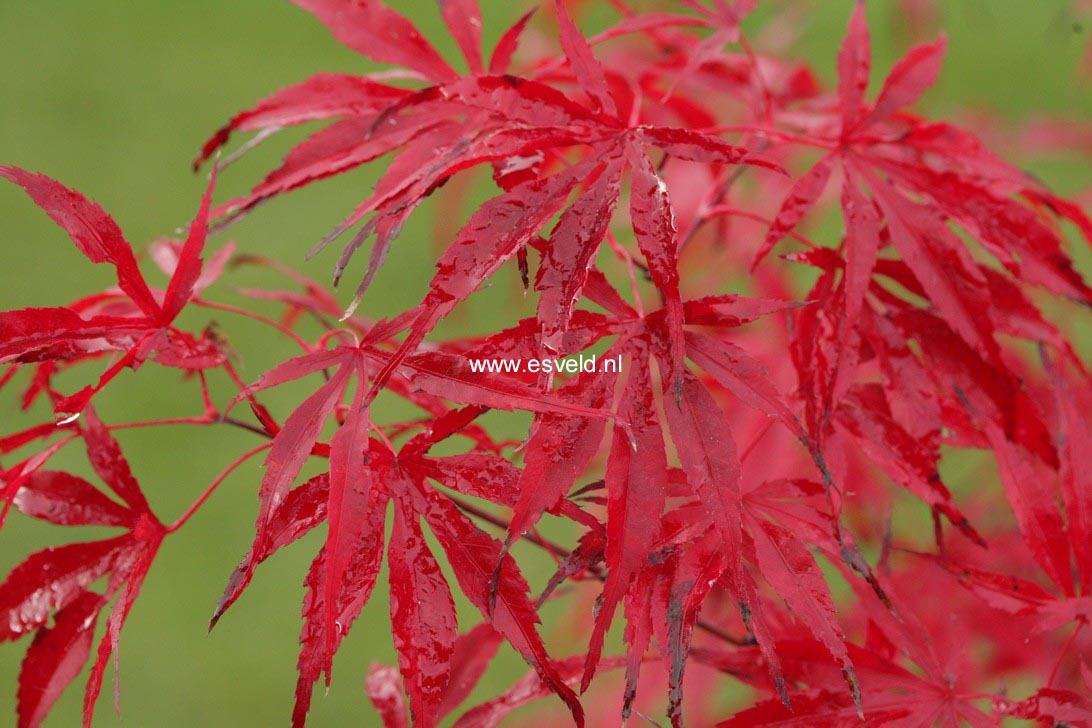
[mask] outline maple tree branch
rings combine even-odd
[[[216,424],[226,424],[264,437],[271,438],[271,434],[259,427],[233,417],[216,415],[210,416],[202,416],[171,418],[111,424],[106,427],[110,431],[142,428],[149,427],[177,425],[187,425],[206,426]]]
[[[464,500],[449,494],[448,496],[464,513],[480,519],[499,529],[507,530],[509,526],[508,522]],[[524,534],[521,538],[563,559],[571,555],[568,550],[556,543],[548,540],[535,533]]]
[[[719,204],[707,209],[704,213],[706,219],[710,218],[715,215],[722,215],[740,217],[754,221],[763,223],[770,227],[774,224],[774,220],[766,216],[755,213],[728,205]],[[794,239],[812,249],[818,249],[821,247],[802,234],[793,230],[786,232],[785,235]]]
[[[270,438],[274,437],[264,429],[241,420],[228,416],[223,416],[219,418],[218,422],[236,427],[261,436]]]
[[[748,167],[740,166],[733,169],[717,189],[715,193],[705,205],[706,211],[695,219],[685,235],[680,237],[678,248],[680,252],[690,244],[699,232],[711,218],[708,211],[720,206],[735,182],[747,171]],[[752,152],[761,153],[769,146],[768,140],[762,140]]]

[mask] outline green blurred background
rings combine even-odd
[[[205,181],[189,172],[189,163],[202,141],[233,113],[272,91],[318,71],[365,71],[371,66],[330,38],[325,28],[284,0],[37,0],[33,3],[5,0],[0,12],[0,161],[45,172],[102,203],[136,247],[189,222]],[[121,638],[121,720],[113,713],[109,672],[96,716],[97,726],[285,726],[292,706],[303,574],[318,545],[314,536],[267,563],[246,595],[208,637],[206,622],[228,575],[251,541],[258,469],[253,463],[231,479],[188,526],[166,542]],[[1074,71],[1090,37],[1074,4],[1063,0],[959,0],[941,3],[950,44],[942,79],[921,105],[936,116],[979,111],[994,112],[1013,122],[1047,113],[1085,121],[1092,119],[1092,89]],[[14,185],[0,187],[0,309],[60,304],[112,284],[109,268],[87,265],[68,240]],[[327,254],[305,264],[301,255],[366,194],[376,172],[364,170],[272,203],[212,242],[213,249],[233,238],[243,250],[286,261],[319,280],[327,280],[334,256]],[[119,437],[158,512],[171,521],[234,456],[257,441],[246,434],[185,427],[122,433]],[[339,657],[333,686],[326,696],[317,688],[310,726],[375,725],[377,721],[362,691],[362,678],[371,659],[393,663],[385,593],[378,590]],[[425,205],[401,238],[362,311],[371,317],[415,304],[423,293],[436,251],[432,202]],[[107,423],[197,413],[194,383],[177,384],[177,374],[149,365],[136,376],[126,372],[95,402]],[[827,81],[851,5],[849,0],[767,2],[747,28],[788,6],[807,19],[792,56],[809,59]],[[5,572],[34,549],[100,534],[46,527],[15,515],[0,537],[0,568]],[[242,376],[250,381],[288,351],[244,320],[214,316],[243,356]],[[914,38],[891,17],[892,2],[869,2],[878,70],[885,70]],[[1088,158],[1059,156],[1025,163],[1064,194],[1088,188],[1090,181]],[[268,143],[225,174],[218,198],[242,192],[287,149],[286,138]],[[0,724],[13,720],[17,672],[26,643],[0,645]],[[512,292],[502,286],[451,325],[480,332],[499,324],[497,312]],[[390,4],[414,19],[448,53],[454,48],[441,31],[433,2],[407,0]],[[483,0],[487,43],[533,3]],[[495,693],[526,669],[514,655],[502,654],[477,695]],[[0,395],[0,435],[49,417],[42,407],[17,417],[11,392]],[[82,679],[61,700],[47,725],[76,726],[82,702]],[[290,387],[268,399],[281,417],[307,390]],[[257,270],[232,272],[228,285],[263,285],[275,280]],[[77,445],[57,457],[56,467],[88,473]],[[541,586],[550,562],[528,552],[532,585]],[[593,29],[610,17],[593,1],[587,23]],[[549,612],[546,629],[556,637],[563,614]],[[149,264],[145,269],[153,283],[163,284]]]

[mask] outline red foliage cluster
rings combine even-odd
[[[458,73],[407,19],[375,0],[294,0],[354,51],[405,71],[367,75],[319,74],[238,114],[204,146],[198,165],[242,130],[263,138],[287,126],[328,119],[245,196],[213,207],[208,191],[185,240],[157,242],[151,256],[170,277],[165,290],[149,285],[117,224],[94,203],[46,177],[2,167],[94,262],[114,265],[119,286],[61,307],[0,312],[0,386],[25,386],[25,404],[49,397],[58,420],[2,436],[0,454],[26,453],[0,472],[3,506],[63,526],[92,524],[123,529],[125,535],[33,553],[0,584],[0,639],[31,636],[18,692],[19,725],[36,726],[89,658],[98,615],[109,612],[86,693],[87,722],[124,623],[159,547],[243,461],[265,455],[254,544],[230,579],[212,623],[241,597],[260,563],[324,522],[326,538],[307,575],[294,725],[304,724],[313,691],[373,591],[386,548],[397,668],[373,665],[366,690],[386,726],[435,725],[461,706],[503,642],[533,669],[508,691],[461,713],[456,726],[492,726],[525,703],[554,693],[577,723],[614,724],[639,710],[698,725],[997,725],[1006,715],[1064,725],[1092,725],[1091,673],[1081,657],[1092,612],[1092,484],[1087,466],[1092,387],[1059,312],[1086,317],[1092,293],[1066,253],[1066,229],[1092,240],[1092,223],[1079,208],[987,150],[970,131],[908,111],[939,74],[945,41],[914,48],[889,71],[876,98],[868,98],[871,41],[860,2],[837,57],[837,88],[827,92],[809,67],[755,49],[738,27],[758,0],[684,0],[674,12],[639,14],[617,0],[618,22],[588,39],[558,1],[553,7],[561,52],[512,63],[531,14],[504,33],[487,60],[481,54],[482,17],[476,0],[440,0],[439,9],[469,71]],[[285,307],[281,322],[206,297],[233,252],[229,246],[203,260],[210,219],[223,226],[273,197],[391,155],[374,190],[317,248],[355,228],[336,265],[336,281],[357,249],[375,235],[367,272],[347,312],[325,288],[288,269],[293,286],[250,294]],[[110,431],[169,423],[242,427],[261,437],[170,526],[153,514]],[[376,322],[355,313],[409,215],[448,180],[483,167],[498,188],[448,243],[418,307]],[[203,414],[191,418],[103,425],[90,404],[121,370],[149,364],[176,368],[201,379]],[[220,334],[179,330],[173,322],[187,306],[255,316],[298,352],[246,387]],[[538,294],[535,315],[485,337],[426,342],[437,325],[490,278],[511,271]],[[468,359],[563,357],[588,351],[624,357],[624,372],[584,372],[570,378],[472,372]],[[585,640],[576,656],[550,655],[537,626],[541,606],[567,599]],[[954,497],[940,474],[941,462],[970,449],[991,453],[996,462]],[[513,547],[546,548],[560,565],[533,599]],[[50,457],[77,439],[112,496],[78,476],[48,469]],[[282,418],[260,403],[262,391],[307,377],[315,391]],[[533,413],[524,442],[499,441],[488,426],[491,409]],[[375,397],[401,397],[420,413],[402,422],[373,420]],[[904,533],[888,522],[903,489],[928,507]],[[830,208],[841,213],[841,234],[815,242],[798,229]],[[571,524],[572,548],[541,538],[535,526],[544,515]],[[61,370],[101,371],[96,382],[70,395],[54,386]],[[751,688],[753,703],[726,714],[716,692],[733,682]],[[615,690],[582,705],[580,694],[608,669],[625,674]],[[481,611],[482,623],[459,632],[453,588]],[[238,384],[234,401],[216,404],[204,382],[215,373]],[[313,342],[295,328],[303,312],[324,323],[328,332]],[[625,624],[622,654],[603,655],[613,623]],[[310,458],[327,459],[326,473],[299,483]],[[1019,678],[1036,686],[1009,697],[1004,685]],[[245,401],[254,420],[229,414]],[[454,438],[458,455],[433,452]]]

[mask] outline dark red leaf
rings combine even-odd
[[[345,116],[356,116],[375,112],[390,104],[394,103],[410,92],[377,82],[365,76],[330,73],[319,73],[301,83],[287,87],[262,100],[251,109],[238,114],[206,142],[194,164],[195,168],[203,163],[237,131],[273,130],[310,121]]]
[[[838,420],[876,463],[897,483],[906,488],[936,511],[943,513],[951,523],[961,529],[968,537],[984,546],[984,542],[957,507],[953,504],[951,494],[938,473],[939,449],[931,449],[926,441],[916,438],[893,420],[882,392],[878,386],[858,385],[844,399],[838,410]]]
[[[665,485],[667,481],[667,461],[662,431],[654,408],[649,356],[646,348],[640,347],[633,352],[627,384],[619,402],[619,416],[629,422],[633,430],[632,437],[620,427],[615,426],[605,479],[607,488],[607,538],[605,557],[608,573],[599,610],[589,645],[582,688],[586,689],[595,673],[605,636],[617,607],[621,604],[633,581],[643,568],[659,532],[660,518],[665,502]]]
[[[582,164],[548,178],[519,185],[510,192],[488,201],[467,223],[437,264],[438,272],[430,285],[436,297],[443,301],[462,300],[466,298],[550,220],[564,206],[573,188],[593,173],[594,166]]]
[[[868,182],[876,199],[884,213],[894,246],[950,325],[973,347],[988,360],[998,360],[997,346],[992,337],[992,329],[980,303],[988,299],[984,277],[978,270],[963,244],[933,211],[906,198],[870,171],[856,168]]]
[[[182,309],[195,294],[195,288],[201,275],[204,262],[200,257],[204,249],[207,233],[211,198],[216,182],[217,170],[214,166],[209,183],[200,205],[197,215],[190,226],[186,241],[179,255],[178,262],[164,297],[162,319],[165,324],[174,320]]]
[[[488,624],[483,623],[460,635],[456,639],[450,662],[451,666],[451,674],[441,702],[436,711],[437,720],[443,719],[465,701],[474,689],[488,667],[503,638]]]
[[[388,553],[391,584],[391,621],[403,677],[405,681],[415,725],[434,726],[439,719],[438,710],[450,677],[457,623],[454,603],[446,581],[437,562],[426,544],[418,522],[419,516],[408,508],[397,508]]]
[[[125,579],[126,583],[107,619],[107,629],[99,643],[96,660],[92,667],[85,693],[83,715],[84,728],[90,728],[105,669],[112,656],[114,667],[114,708],[120,715],[119,681],[118,677],[120,632],[137,597],[158,550],[163,534],[162,528],[156,524],[148,524],[145,515],[137,527],[137,532],[145,532],[141,537],[147,536],[148,540],[141,542],[141,551],[130,556],[112,576],[109,591],[113,592],[120,588],[120,582]]]
[[[338,593],[347,577],[354,551],[364,535],[361,531],[369,525],[368,510],[373,499],[372,471],[369,467],[368,436],[371,424],[368,410],[363,403],[368,383],[362,361],[357,361],[357,389],[344,423],[334,436],[331,444],[329,460],[329,497],[327,509],[328,528],[325,549],[326,558],[325,593],[323,598],[326,609],[324,629],[327,637],[327,661],[332,661],[336,639],[340,631],[336,628]]]
[[[660,178],[647,155],[633,144],[626,148],[632,172],[631,213],[634,233],[642,253],[646,258],[652,280],[666,301],[670,366],[666,374],[677,394],[681,381],[684,354],[683,329],[683,314],[678,267],[678,239],[674,213],[666,183]]]
[[[1000,712],[1004,715],[1025,720],[1035,720],[1043,724],[1048,723],[1055,726],[1078,726],[1092,724],[1092,701],[1085,696],[1072,691],[1048,688],[1039,689],[1031,696],[1014,704],[1001,698],[995,699],[995,708],[1001,708]]]
[[[259,492],[261,507],[259,514],[259,544],[266,540],[266,527],[274,510],[283,502],[319,436],[328,417],[340,400],[351,374],[351,368],[343,365],[332,377],[301,404],[288,418],[274,440],[273,445],[264,463],[266,471]]]
[[[664,409],[672,438],[689,484],[707,511],[722,541],[721,547],[729,554],[739,554],[741,550],[740,520],[742,513],[740,483],[741,466],[729,422],[721,408],[697,378],[688,369],[683,375],[681,393],[677,404],[671,402],[672,392],[665,392],[667,403]]]
[[[833,601],[827,584],[814,558],[803,542],[788,529],[768,521],[761,521],[756,528],[750,530],[758,565],[764,578],[785,601],[797,619],[807,627],[840,664],[854,702],[860,713],[860,687],[850,658],[844,643],[844,635],[835,618]]]
[[[88,482],[76,476],[61,471],[39,470],[29,475],[15,497],[13,505],[25,514],[59,525],[90,525],[127,527],[132,525],[136,517],[132,512],[104,495]]]
[[[313,685],[324,671],[330,679],[332,665],[328,659],[328,640],[332,639],[335,652],[370,597],[382,562],[386,500],[373,490],[374,500],[367,511],[367,521],[361,528],[362,539],[357,544],[346,572],[348,578],[340,586],[336,605],[335,634],[329,639],[326,633],[326,608],[324,604],[326,565],[324,550],[320,551],[312,563],[305,581],[307,589],[302,611],[304,622],[300,637],[301,650],[297,665],[299,675],[296,688],[296,699],[292,720],[293,728],[303,728],[311,703]]]
[[[915,46],[894,66],[886,79],[876,103],[872,110],[859,124],[863,127],[883,121],[894,112],[912,104],[934,83],[939,73],[946,47],[946,39],[942,38],[934,44]]]
[[[146,315],[156,319],[160,314],[160,309],[140,272],[130,244],[125,239],[118,225],[100,206],[74,191],[44,175],[31,173],[15,167],[0,166],[0,175],[23,188],[36,204],[67,233],[82,253],[95,263],[109,263],[117,269],[119,286]]]
[[[690,650],[693,633],[702,606],[726,567],[726,560],[732,552],[723,549],[716,538],[708,538],[678,556],[675,561],[670,583],[667,587],[666,608],[663,615],[666,652],[663,659],[668,668],[669,695],[668,716],[675,728],[683,726],[683,684],[685,669],[690,656]],[[634,661],[631,655],[630,664]]]
[[[543,683],[566,703],[578,725],[583,726],[583,711],[575,694],[558,672],[547,654],[536,628],[539,618],[527,595],[528,585],[510,556],[502,555],[501,544],[486,535],[470,522],[442,496],[429,492],[429,510],[424,513],[430,527],[442,546],[464,594],[533,668]],[[500,559],[499,577],[494,584],[493,575]],[[495,600],[490,610],[491,584]]]
[[[799,437],[806,437],[801,425],[781,395],[769,380],[763,366],[733,344],[699,332],[686,332],[687,354],[696,364],[739,399],[755,409],[780,421]]]
[[[456,402],[508,411],[517,410],[565,415],[575,417],[605,419],[611,416],[609,412],[578,403],[573,403],[550,394],[544,394],[521,383],[517,380],[501,375],[490,375],[474,371],[465,358],[437,352],[409,356],[399,364],[413,385],[428,392]],[[367,352],[375,361],[384,361],[379,355]]]
[[[508,72],[512,58],[518,45],[520,38],[528,23],[536,11],[532,9],[526,13],[502,35],[494,49],[489,63],[489,73],[499,74]]]
[[[752,271],[761,262],[784,236],[795,229],[804,216],[810,211],[827,184],[833,166],[831,158],[827,155],[794,182],[774,219],[767,234],[752,263]]]
[[[41,724],[67,686],[82,672],[90,652],[96,619],[105,602],[101,596],[92,592],[84,592],[56,615],[53,626],[39,630],[23,661],[19,679],[18,704],[19,728],[35,728]]]
[[[1092,410],[1088,389],[1080,382],[1071,382],[1059,365],[1045,359],[1059,413],[1058,446],[1060,465],[1061,491],[1070,539],[1078,568],[1082,593],[1092,593],[1092,473],[1082,465],[1082,443],[1092,441],[1092,430],[1088,418]]]
[[[128,463],[123,456],[118,443],[98,418],[93,409],[89,408],[83,412],[87,427],[84,432],[88,455],[91,465],[102,480],[134,511],[139,514],[150,514],[150,507],[131,471]]]
[[[454,723],[454,728],[493,728],[498,725],[515,710],[531,702],[549,695],[553,687],[536,673],[532,672],[522,678],[505,693],[466,712]],[[575,684],[580,677],[582,666],[580,657],[572,657],[559,662],[559,675],[569,684]],[[603,661],[603,670],[616,669],[625,664],[621,658],[608,658]]]
[[[87,587],[113,568],[116,562],[132,544],[131,536],[126,535],[106,540],[72,544],[39,551],[14,568],[0,587],[0,642],[15,639],[45,624],[51,612],[62,609],[80,597]]]
[[[369,670],[365,685],[368,697],[379,714],[385,728],[408,728],[405,700],[402,690],[402,682],[397,670],[390,666],[373,663]]]
[[[841,108],[842,124],[842,136],[844,140],[856,127],[861,114],[871,70],[871,42],[865,14],[865,1],[857,0],[848,29],[837,58],[838,76],[838,89]]]
[[[14,361],[31,362],[55,359],[72,359],[97,353],[123,349],[133,345],[147,330],[148,323],[144,320],[112,317],[93,317],[87,320],[68,308],[33,308],[14,311],[0,312],[0,364]]]
[[[1053,581],[1068,594],[1073,594],[1072,572],[1062,517],[1056,504],[1056,500],[1044,475],[1044,471],[1024,448],[1008,439],[995,423],[983,420],[981,425],[997,460],[1002,484],[1024,539],[1036,560]]]
[[[484,73],[481,51],[482,16],[478,0],[438,0],[444,21],[467,61],[471,73],[478,74]]]
[[[600,447],[606,423],[599,419],[556,415],[546,415],[539,418],[525,450],[524,465],[518,487],[518,497],[509,526],[509,543],[535,524],[543,511],[551,507],[571,489]],[[579,376],[559,389],[559,397],[580,401],[596,409],[608,408],[612,400],[615,377],[602,375],[596,377]]]
[[[668,154],[683,160],[708,164],[726,164],[731,165],[742,164],[762,167],[784,173],[782,167],[775,162],[745,148],[730,144],[714,136],[681,128],[669,127],[642,127],[640,133],[643,141],[661,149]]]
[[[569,16],[562,0],[554,0],[558,19],[561,45],[575,76],[584,90],[602,112],[611,116],[617,116],[617,109],[609,90],[604,70],[594,55],[591,47]]]
[[[586,189],[562,215],[551,234],[535,282],[535,290],[540,292],[538,307],[538,319],[542,327],[543,345],[554,352],[559,350],[558,335],[566,329],[574,307],[579,299],[590,268],[607,233],[621,190],[621,178],[625,163],[624,158],[613,150],[606,153],[605,165],[596,168],[586,182]]]
[[[431,81],[442,82],[454,79],[457,75],[408,19],[387,7],[378,0],[292,0],[296,5],[314,14],[342,44],[377,62],[403,66],[417,71]]]

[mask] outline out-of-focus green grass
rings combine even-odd
[[[234,112],[275,89],[318,71],[352,71],[370,68],[306,15],[284,1],[244,0],[73,2],[69,0],[0,3],[0,161],[43,171],[94,198],[113,214],[136,247],[185,224],[194,212],[205,178],[189,173],[189,163],[200,143]],[[121,687],[125,724],[133,726],[257,726],[285,724],[291,708],[302,576],[318,544],[313,537],[265,565],[248,593],[209,637],[205,635],[207,619],[227,576],[251,539],[258,468],[253,464],[231,479],[187,528],[167,541],[121,638]],[[922,106],[939,117],[963,110],[993,109],[1012,121],[1046,112],[1087,120],[1092,103],[1089,85],[1076,82],[1073,70],[1087,36],[1061,1],[972,0],[943,4],[951,46],[943,75]],[[112,284],[110,269],[87,264],[65,237],[16,187],[0,187],[0,309],[59,304]],[[304,263],[301,255],[365,195],[377,172],[365,170],[272,203],[212,243],[235,239],[241,250],[276,258],[324,281],[332,265],[332,254]],[[174,519],[226,463],[255,440],[235,432],[171,428],[121,434],[135,470],[164,519]],[[384,591],[380,588],[347,642],[329,695],[316,691],[312,726],[376,723],[360,683],[369,660],[393,661]],[[396,311],[420,300],[436,250],[429,202],[408,226],[364,307],[366,316]],[[110,423],[197,412],[194,384],[177,385],[177,374],[149,365],[137,375],[125,373],[97,400],[102,417]],[[828,81],[850,2],[770,3],[749,26],[788,5],[807,11],[803,36],[791,53],[810,60]],[[17,516],[0,536],[0,566],[5,572],[28,553],[59,541],[98,537],[35,524]],[[244,357],[243,376],[250,380],[291,351],[243,320],[215,316]],[[870,2],[878,67],[885,70],[907,44],[906,34],[890,21],[890,2]],[[227,172],[217,198],[241,192],[286,150],[283,140],[270,143]],[[1087,160],[1059,159],[1032,168],[1065,193],[1089,186]],[[0,646],[0,722],[13,716],[16,677],[25,642]],[[481,333],[508,319],[499,295],[453,323]],[[432,2],[407,0],[391,3],[414,19],[450,53]],[[484,0],[487,38],[493,38],[530,3]],[[82,679],[59,702],[49,725],[74,725],[81,707]],[[523,670],[510,653],[489,676],[482,694],[498,690]],[[38,419],[14,417],[11,393],[0,397],[0,434],[49,415],[38,407]],[[109,673],[96,720],[102,726],[121,724],[111,707]],[[58,457],[57,466],[87,473],[81,452],[73,448]],[[254,270],[231,274],[230,285],[261,285],[271,278]],[[306,391],[290,388],[269,398],[282,414]],[[528,554],[531,580],[540,586],[549,564]],[[217,381],[221,402],[229,390]]]

